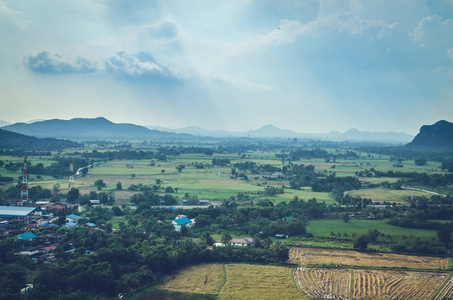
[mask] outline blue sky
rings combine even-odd
[[[0,1],[0,120],[15,122],[40,119],[84,117],[88,118],[102,116],[115,122],[172,127],[198,126],[211,129],[242,130],[256,129],[267,124],[302,132],[346,131],[350,127],[365,131],[402,131],[416,135],[421,125],[432,124],[441,119],[453,121],[453,0],[421,1],[330,1],[320,0],[284,1],[250,0],[212,1],[126,1],[114,0],[42,1]]]

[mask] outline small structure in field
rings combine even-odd
[[[230,241],[230,245],[234,247],[253,247],[255,244],[255,240],[252,238],[242,238],[240,239],[233,239]]]
[[[288,235],[282,234],[275,234],[275,238],[278,239],[284,239],[288,238]]]

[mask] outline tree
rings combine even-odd
[[[122,186],[121,182],[117,182],[116,187],[117,190],[122,190]]]
[[[449,227],[450,226],[444,225],[437,231],[437,235],[440,243],[441,243],[447,246],[450,244],[452,236],[452,232]]]
[[[161,172],[163,175],[165,173],[165,169],[162,169]]]
[[[354,240],[353,245],[354,250],[356,250],[363,251],[367,249],[369,241],[369,239],[368,235],[364,234],[363,234],[358,237],[358,238]]]
[[[79,190],[75,188],[71,188],[71,189],[67,194],[67,201],[70,203],[74,203],[78,200],[79,194]]]
[[[415,159],[414,162],[415,164],[419,166],[423,166],[427,164],[427,160],[422,158],[417,158],[419,159]]]
[[[348,221],[349,223],[350,218],[348,213],[344,213],[342,216],[342,220],[347,223]]]
[[[103,186],[104,187],[107,185],[102,181],[104,180],[100,179],[96,181],[95,181],[94,185],[96,186],[98,190],[101,190]]]
[[[136,176],[136,174],[134,172],[132,175],[131,173],[131,177],[133,180]]]
[[[56,201],[60,200],[59,199],[60,186],[59,183],[57,183],[53,186],[52,191],[52,200]]]
[[[346,233],[343,233],[343,236],[345,240],[348,240],[349,236],[348,233],[344,232]]]
[[[224,232],[221,237],[221,243],[223,243],[225,245],[230,245],[230,242],[232,238],[230,234],[228,232]]]
[[[211,246],[215,243],[215,241],[209,233],[210,232],[204,232],[202,236],[202,238],[206,245]],[[196,220],[198,221],[198,219]],[[198,222],[196,223],[198,224]]]
[[[330,233],[331,238],[334,239],[336,235],[332,230]]]

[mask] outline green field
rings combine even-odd
[[[181,200],[185,198],[183,194],[187,193],[200,199],[229,199],[242,193],[248,197],[246,201],[257,201],[265,199],[269,199],[275,203],[284,201],[288,202],[296,196],[305,200],[315,198],[319,201],[331,204],[336,203],[328,193],[322,193],[314,192],[308,187],[301,190],[293,190],[285,188],[285,194],[279,194],[274,197],[268,197],[263,193],[266,186],[270,185],[278,188],[290,186],[288,180],[267,180],[261,175],[247,174],[249,181],[231,178],[231,166],[239,162],[250,161],[259,164],[268,164],[279,167],[283,166],[281,159],[277,158],[275,152],[249,151],[244,159],[238,154],[217,154],[210,156],[202,154],[184,154],[179,156],[171,157],[169,161],[162,162],[154,160],[116,160],[104,162],[96,162],[94,168],[90,169],[86,177],[75,176],[75,186],[83,195],[97,190],[93,183],[100,178],[107,184],[103,191],[113,191],[118,204],[126,204],[133,193],[126,190],[131,186],[141,184],[147,186],[156,185],[156,179],[161,180],[162,193],[165,187],[170,186],[179,190],[173,196]],[[327,162],[323,159],[310,159],[295,161],[296,164],[314,165],[316,170],[328,174],[335,172],[337,176],[355,176],[355,172],[373,168],[382,171],[395,170],[394,162],[389,161],[389,156],[364,153],[360,153],[361,157],[354,159],[343,159]],[[350,194],[379,201],[404,203],[404,198],[408,196],[426,195],[416,191],[402,191],[378,190],[374,189],[351,193]],[[29,174],[29,187],[40,185],[44,188],[51,189],[57,182],[60,186],[62,191],[68,186],[67,178],[56,179],[50,176],[43,176],[39,181],[34,174]],[[438,173],[439,163],[430,162],[425,166],[416,166],[413,161],[403,162],[404,167],[397,170],[405,172],[412,171],[432,173]],[[224,167],[211,167],[200,169],[194,168],[193,163],[212,164],[212,157],[226,158],[230,159],[231,165]],[[29,161],[33,164],[42,163],[46,166],[51,165],[53,156],[47,157],[29,157]],[[358,179],[369,181],[376,184],[386,181],[395,182],[399,178],[374,178],[364,177]],[[14,173],[8,173],[4,168],[0,168],[0,175],[17,178],[21,177],[21,169]],[[22,161],[23,157],[0,156],[0,160],[18,162]],[[116,182],[121,182],[124,191],[116,191]],[[187,167],[179,174],[176,167],[182,164]],[[330,149],[331,154],[342,150]],[[0,188],[5,189],[9,186],[2,184]],[[98,146],[88,145],[93,149]]]
[[[348,222],[347,223],[340,219],[324,219],[318,220],[310,221],[307,227],[307,232],[312,233],[316,237],[331,238],[330,234],[331,232],[338,233],[343,233],[347,232],[350,237],[354,232],[358,235],[363,234],[372,229],[376,229],[385,234],[391,234],[394,243],[395,242],[403,241],[403,235],[407,237],[412,236],[415,238],[419,238],[423,240],[430,240],[436,236],[436,231],[434,230],[404,228],[386,224],[386,220],[359,220],[353,219]]]

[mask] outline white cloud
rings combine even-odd
[[[0,2],[0,24],[4,23],[7,24],[11,24],[15,27],[19,28],[24,29],[26,28],[29,22],[23,18],[24,13],[10,8],[3,2]]]
[[[447,53],[448,55],[452,61],[453,63],[453,48],[449,48],[451,49],[448,49]]]
[[[83,57],[77,57],[75,62],[73,63],[66,61],[57,53],[53,54],[47,51],[42,50],[34,54],[31,54],[23,58],[24,65],[32,71],[39,73],[90,73],[95,72],[97,68],[96,64]]]
[[[177,37],[179,32],[179,30],[178,26],[174,21],[168,20],[163,19],[153,24],[148,26],[148,28],[147,32],[149,36],[149,37],[153,38],[162,39],[173,39]]]
[[[422,47],[429,46],[439,46],[445,43],[451,46],[453,42],[453,19],[445,19],[445,20],[441,17],[436,15],[432,15],[424,18],[420,21],[415,29],[409,35],[413,41]]]
[[[178,80],[179,76],[175,72],[165,65],[157,63],[150,53],[142,52],[135,54],[128,54],[125,52],[119,52],[105,60],[105,69],[110,72],[124,75],[128,77],[152,77],[156,79],[160,78],[161,79]]]

